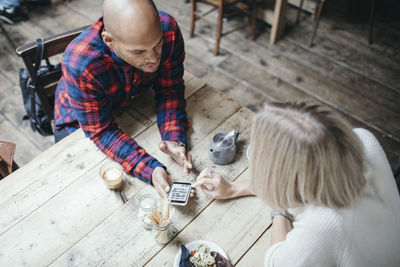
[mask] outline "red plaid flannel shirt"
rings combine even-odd
[[[148,73],[140,71],[117,57],[115,53],[106,46],[101,37],[104,27],[102,17],[94,24],[73,40],[64,53],[62,68],[63,74],[56,90],[55,109],[55,125],[57,129],[65,128],[69,134],[80,127],[89,138],[108,156],[121,164],[125,172],[130,173],[146,182],[151,184],[151,176],[154,169],[158,166],[165,167],[142,148],[129,136],[120,129],[112,116],[113,108],[128,106],[133,98],[137,97],[152,84],[155,91],[157,121],[162,140],[169,140],[180,141],[186,144],[186,136],[185,132],[188,126],[185,109],[186,103],[184,98],[183,63],[185,54],[183,39],[179,28],[174,18],[160,10],[159,14],[163,32],[163,43],[160,67],[155,73]]]

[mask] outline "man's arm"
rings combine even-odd
[[[183,78],[184,70],[183,63],[185,55],[183,38],[176,22],[172,17],[167,17],[170,19],[169,24],[172,24],[171,28],[174,30],[164,32],[163,49],[161,63],[158,77],[154,85],[157,113],[157,121],[162,140],[167,141],[180,141],[187,145],[186,134],[186,130],[188,126],[187,118],[185,109],[186,105],[184,94],[184,83]]]
[[[155,159],[146,153],[146,151],[142,148],[129,136],[119,128],[112,115],[112,99],[106,92],[101,83],[99,83],[94,75],[95,71],[88,66],[78,81],[68,80],[68,91],[70,103],[74,113],[79,121],[80,126],[85,133],[99,148],[103,152],[109,157],[121,164],[125,172],[130,173],[144,181],[150,184],[152,183],[152,173],[156,167],[165,167]]]

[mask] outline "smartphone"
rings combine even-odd
[[[168,199],[169,199],[171,204],[174,205],[178,205],[185,206],[187,203],[189,198],[191,187],[191,183],[179,182],[173,182],[171,189],[168,195]]]

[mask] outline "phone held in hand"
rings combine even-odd
[[[187,204],[189,198],[191,187],[191,183],[179,182],[173,182],[171,189],[168,195],[168,199],[169,199],[171,204],[173,205],[177,205],[184,206]]]

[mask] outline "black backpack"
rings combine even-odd
[[[45,66],[41,66],[41,62],[43,58],[44,46],[42,38],[36,40],[37,47],[34,71],[32,79],[29,76],[29,72],[24,68],[20,68],[19,73],[20,85],[23,98],[24,107],[27,114],[23,118],[23,120],[30,120],[31,129],[40,133],[41,135],[46,136],[53,135],[52,122],[52,118],[47,117],[37,91],[38,86],[37,83],[38,79],[50,72],[61,71],[61,64],[53,65],[50,63],[48,57],[44,57],[46,64]],[[48,103],[50,104],[51,110],[54,110],[54,95],[48,97]]]

